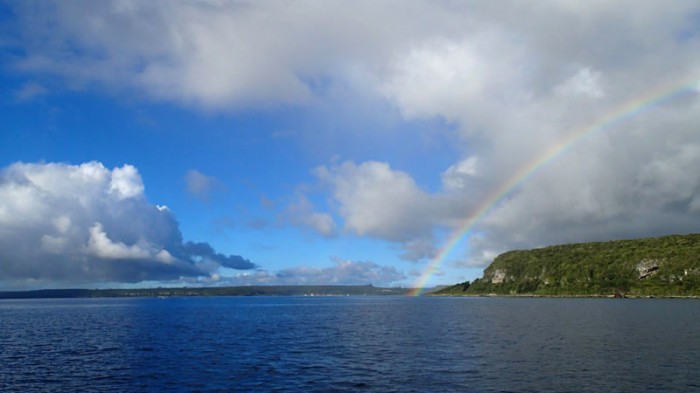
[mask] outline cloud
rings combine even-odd
[[[532,61],[519,43],[496,29],[489,30],[464,38],[458,36],[452,39],[441,38],[427,39],[407,51],[397,53],[392,61],[388,63],[388,72],[382,76],[380,90],[389,100],[394,102],[405,118],[410,119],[430,118],[436,116],[440,116],[452,122],[468,122],[486,121],[488,114],[479,113],[484,109],[480,101],[489,95],[488,100],[503,101],[516,101],[525,99],[522,92],[517,90],[528,77],[523,66]]]
[[[583,95],[595,98],[600,98],[605,94],[600,85],[600,73],[592,71],[590,68],[582,68],[575,74],[554,89],[555,93],[563,96],[572,95]]]
[[[296,201],[290,204],[282,215],[284,220],[296,226],[308,228],[321,235],[327,237],[331,237],[335,236],[337,231],[335,222],[330,214],[314,211],[313,205],[305,195],[297,193]]]
[[[73,86],[83,86],[94,83],[111,88],[137,89],[157,99],[212,109],[273,104],[303,104],[313,99],[315,86],[324,78],[348,73],[356,62],[383,58],[387,47],[410,40],[428,25],[420,17],[441,17],[449,11],[427,6],[421,2],[399,7],[368,1],[357,2],[350,8],[334,2],[296,2],[290,3],[244,2],[133,2],[113,1],[98,5],[89,1],[67,2],[20,2],[11,6],[18,18],[20,46],[26,51],[17,67],[27,72],[46,73],[64,78]],[[383,15],[398,16],[388,21]]]
[[[220,267],[239,269],[250,269],[256,266],[242,257],[217,253],[206,243],[183,242],[177,222],[167,207],[149,204],[143,192],[144,186],[137,169],[129,164],[109,170],[96,161],[78,165],[51,163],[16,163],[0,171],[0,281],[33,280],[47,282],[87,283],[92,282],[138,282],[148,280],[176,280],[189,277],[208,277]]]
[[[184,244],[182,248],[185,254],[191,258],[200,262],[204,261],[227,268],[241,270],[252,269],[256,267],[254,264],[240,256],[234,255],[226,255],[215,252],[213,248],[208,243],[200,242],[193,242],[189,241]]]
[[[155,255],[142,245],[136,244],[129,246],[121,242],[114,242],[108,238],[101,224],[97,223],[89,228],[89,238],[86,249],[88,253],[98,258],[111,259],[155,259]],[[158,256],[162,252],[167,253],[161,255],[169,256],[166,250],[158,250]],[[41,240],[48,238],[55,239],[44,235]],[[166,258],[169,260],[172,258]]]
[[[217,190],[221,190],[225,188],[223,184],[219,180],[214,177],[205,175],[197,170],[188,170],[185,175],[186,191],[205,204],[210,200],[211,195]]]
[[[48,89],[38,83],[34,82],[27,82],[17,91],[15,93],[15,99],[20,102],[30,101],[34,99],[45,95],[49,93]]]
[[[469,184],[470,179],[478,175],[478,157],[472,156],[456,163],[447,168],[441,176],[443,188],[449,190],[464,190]]]
[[[340,165],[328,167],[323,166],[316,169],[315,174],[322,181],[331,186],[334,198],[340,204],[338,209],[345,222],[345,229],[360,235],[369,235],[397,241],[404,240],[410,237],[427,234],[430,230],[428,218],[432,216],[430,197],[417,186],[411,176],[404,172],[392,170],[387,163],[371,161],[357,165],[349,161]]]
[[[314,172],[321,182],[330,188],[338,213],[344,222],[344,230],[362,236],[375,237],[398,244],[400,250],[399,257],[412,262],[433,257],[436,253],[434,230],[437,226],[442,226],[456,214],[463,214],[463,207],[458,205],[448,193],[430,193],[420,188],[408,173],[392,169],[388,163],[373,161],[356,164],[347,160],[343,164],[318,167]],[[444,177],[454,176],[452,167]]]
[[[398,256],[402,259],[410,261],[417,261],[430,259],[434,257],[437,253],[434,237],[430,236],[428,237],[421,237],[401,242],[400,246],[401,252]]]
[[[406,275],[392,266],[383,266],[372,262],[347,260],[333,257],[333,267],[308,267],[302,266],[284,269],[274,272],[263,270],[239,273],[235,276],[226,278],[227,285],[365,285],[370,284],[380,286],[390,286],[405,279]]]
[[[109,192],[117,198],[115,199],[122,200],[132,198],[142,195],[144,190],[144,186],[136,168],[130,165],[125,165],[122,167],[113,169],[111,175],[111,179],[109,187]]]

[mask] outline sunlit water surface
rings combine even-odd
[[[0,300],[0,391],[128,391],[171,392],[185,391],[412,392],[642,392],[700,391],[700,300],[450,298],[360,297],[202,297],[184,298],[21,300]]]

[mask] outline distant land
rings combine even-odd
[[[414,290],[410,288],[386,288],[369,285],[321,285],[317,286],[307,285],[299,285],[297,286],[249,286],[192,288],[188,287],[172,288],[115,289],[49,289],[26,291],[12,291],[0,292],[0,299],[65,298],[93,298],[116,297],[173,297],[196,296],[407,296]]]
[[[667,297],[700,297],[700,234],[689,234],[639,239],[559,245],[529,250],[509,251],[498,256],[484,272],[483,277],[470,282],[464,282],[435,292],[434,295],[468,295],[553,296]]]

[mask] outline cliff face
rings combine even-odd
[[[499,255],[485,271],[483,277],[471,283],[464,283],[442,290],[440,294],[503,294],[516,295],[520,294],[573,296],[582,295],[610,295],[618,293],[640,296],[700,296],[700,234],[675,235],[656,238],[562,245],[530,250],[512,251]]]

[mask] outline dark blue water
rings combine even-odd
[[[217,391],[348,392],[361,391],[394,392],[671,392],[700,391],[700,300],[441,298],[360,297],[336,298],[232,297],[220,298],[18,300],[0,302],[0,391],[133,391],[142,392]]]

